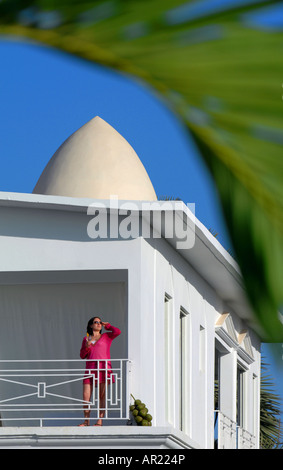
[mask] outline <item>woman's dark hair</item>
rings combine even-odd
[[[88,322],[87,327],[87,332],[90,336],[91,334],[92,336],[93,330],[91,327],[91,326],[93,323],[95,318],[97,318],[101,321],[100,317],[96,316],[92,317]],[[100,331],[100,334],[102,334],[102,328]]]

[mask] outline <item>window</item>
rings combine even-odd
[[[200,325],[199,344],[199,370],[200,372],[204,372],[205,368],[205,331],[204,327]]]
[[[253,434],[256,435],[258,426],[258,421],[257,423],[258,415],[259,402],[258,397],[258,378],[257,376],[253,374]]]
[[[174,374],[173,351],[172,334],[173,322],[172,301],[171,297],[165,294],[164,303],[164,346],[165,368],[165,418],[169,423],[174,424]]]
[[[215,410],[219,410],[219,406],[220,392],[219,388],[220,384],[220,353],[216,348],[215,350],[215,356],[214,361],[215,359],[214,372],[214,408]]]
[[[239,426],[244,427],[244,394],[245,376],[245,372],[243,368],[238,364],[237,369],[237,392],[236,396],[237,402],[236,413],[237,413],[236,417],[236,421]]]
[[[180,421],[180,429],[185,432],[187,432],[187,421],[188,397],[188,384],[189,364],[187,350],[188,344],[188,333],[187,329],[188,313],[182,308],[180,309],[179,324],[179,375],[180,397],[179,417]]]
[[[214,369],[214,445],[216,449],[218,445],[218,411],[220,408],[219,404],[220,396],[220,388],[219,390],[220,382],[220,353],[215,347]]]

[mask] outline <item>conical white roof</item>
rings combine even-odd
[[[57,150],[43,171],[32,193],[40,194],[101,199],[108,199],[114,195],[123,200],[157,200],[154,189],[145,169],[136,153],[130,145],[113,127],[97,116],[84,125],[69,137]]]

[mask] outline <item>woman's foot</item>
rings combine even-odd
[[[89,421],[87,420],[85,420],[84,423],[78,425],[78,427],[84,427],[89,426]]]
[[[95,425],[94,423],[94,426],[102,426],[102,421],[100,418]]]

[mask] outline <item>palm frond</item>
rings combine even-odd
[[[260,447],[269,449],[281,447],[283,442],[283,437],[280,418],[281,401],[279,395],[274,390],[274,379],[267,374],[268,365],[262,358],[261,373],[260,400]]]
[[[264,329],[267,341],[282,342],[283,328],[278,318],[278,311],[283,304],[283,191],[282,178],[283,170],[282,149],[283,137],[281,88],[283,73],[282,50],[282,31],[265,31],[255,26],[248,15],[260,8],[280,3],[274,0],[226,2],[219,9],[213,1],[155,0],[136,1],[126,0],[81,1],[65,0],[58,2],[51,0],[1,0],[0,5],[0,35],[15,35],[37,41],[141,79],[155,90],[193,137],[207,166],[212,174],[219,193],[223,212],[236,257],[241,268],[247,293],[257,319]]]

